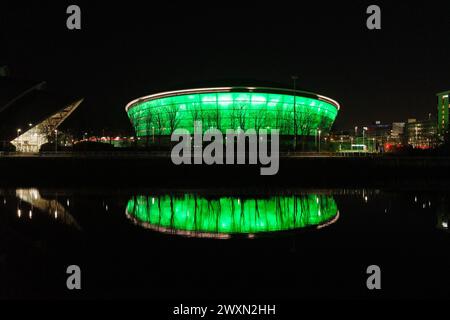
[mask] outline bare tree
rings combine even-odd
[[[233,105],[230,114],[230,120],[229,118],[230,124],[230,128],[232,129],[236,129],[238,125],[238,113],[236,109],[234,103]]]
[[[238,112],[238,121],[239,127],[243,130],[247,129],[246,128],[247,107],[246,109],[247,104],[245,103],[240,103],[238,106],[237,110]]]
[[[259,134],[259,130],[267,126],[267,108],[266,106],[262,106],[262,107],[256,110],[255,111],[253,115],[254,121],[254,127],[257,133],[258,136]]]
[[[305,110],[300,109],[300,110],[297,114],[297,118],[299,133],[301,135],[302,145],[302,149],[305,149],[305,145],[307,137],[311,134],[311,131],[316,129],[318,128],[314,128],[314,123],[315,117],[312,113]]]
[[[218,130],[221,130],[221,118],[222,120],[221,111],[219,108],[219,105],[217,101],[216,102],[216,107],[214,112],[214,116],[215,126]]]
[[[215,118],[216,118],[214,109],[213,110],[208,109],[203,111],[203,118],[204,126],[204,130],[206,130],[206,128],[211,128],[215,126]]]
[[[194,104],[193,102],[189,110],[191,115],[192,121],[192,125],[194,129],[194,123],[197,121],[202,121],[203,123],[203,113],[202,106],[200,103],[196,102]]]
[[[153,121],[154,116],[153,112],[149,111],[146,113],[145,124],[146,143],[146,147],[150,146],[149,145],[150,134],[151,135],[153,135],[154,131],[154,125]]]
[[[179,110],[179,105],[177,104],[171,104],[165,108],[165,111],[167,115],[168,124],[169,124],[170,133],[174,133],[173,132],[178,126],[180,121]]]
[[[282,106],[277,106],[275,113],[274,119],[274,123],[275,127],[276,128],[280,130],[280,134],[288,134],[288,132],[285,132],[286,128],[286,123],[284,117],[284,112]]]
[[[161,111],[155,114],[155,123],[158,131],[158,137],[159,145],[161,142],[161,135],[163,134],[164,128],[164,124],[165,120],[164,117],[164,113],[162,113]]]

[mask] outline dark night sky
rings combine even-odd
[[[83,128],[131,128],[123,108],[127,102],[142,95],[175,87],[187,82],[204,82],[222,79],[250,79],[283,83],[291,87],[290,75],[297,73],[300,77],[297,87],[326,95],[339,101],[343,105],[335,127],[343,129],[380,120],[384,122],[403,121],[410,117],[425,118],[429,112],[435,112],[436,100],[435,93],[450,89],[450,3],[426,1],[421,3],[394,1],[376,2],[382,9],[382,30],[371,31],[366,28],[366,9],[370,2],[361,1],[305,2],[266,4],[261,2],[245,5],[219,2],[201,6],[179,5],[171,2],[163,6],[147,1],[97,1],[64,3],[64,1],[30,2],[15,1],[1,4],[0,63],[9,65],[13,77],[47,81],[50,89],[87,98],[68,123]],[[82,31],[70,31],[66,29],[66,6],[73,3],[80,5],[82,12]]]

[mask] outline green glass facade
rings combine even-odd
[[[193,90],[186,94],[182,94],[175,92],[171,95],[163,95],[140,100],[132,103],[127,107],[127,112],[138,137],[156,135],[170,135],[175,129],[182,128],[193,132],[194,121],[201,121],[204,131],[210,128],[217,128],[225,133],[226,129],[274,129],[279,129],[281,135],[315,135],[318,128],[324,133],[329,131],[338,113],[338,105],[330,99],[324,99],[320,96],[312,94],[301,95],[300,91],[295,91],[295,95],[289,94],[289,90],[283,90],[279,93],[269,92],[265,93],[260,90],[256,92],[235,89],[230,91],[218,92],[206,92]]]
[[[137,223],[156,230],[164,230],[171,233],[190,232],[195,235],[197,233],[222,234],[242,234],[282,231],[321,225],[333,219],[338,213],[337,204],[332,196],[311,194],[305,195],[275,196],[264,198],[243,198],[223,196],[211,198],[188,193],[183,195],[136,196],[129,200],[126,211],[128,216],[134,219]]]

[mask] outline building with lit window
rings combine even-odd
[[[60,140],[62,136],[60,132],[58,137],[58,129],[60,126],[81,103],[82,99],[63,97],[61,95],[46,91],[46,82],[31,82],[21,81],[5,77],[0,77],[0,151],[10,151],[15,150],[21,152],[38,152],[43,144],[52,141]]]
[[[409,119],[405,126],[406,143],[416,148],[423,149],[434,148],[437,144],[437,132],[436,119],[429,117],[429,119],[423,120]]]
[[[185,129],[192,133],[194,129],[194,122],[201,121],[203,130],[217,128],[223,132],[227,129],[254,129],[258,131],[262,129],[279,129],[282,136],[315,136],[328,133],[338,113],[340,107],[337,102],[327,97],[317,94],[298,90],[262,87],[212,87],[164,92],[145,96],[132,101],[126,106],[126,111],[138,137],[151,136],[170,136],[174,130],[180,128]]]
[[[446,91],[437,94],[438,101],[437,106],[437,115],[438,113],[437,124],[438,134],[440,138],[443,138],[447,133],[448,135],[449,125],[449,107],[450,109],[449,97],[450,91]]]

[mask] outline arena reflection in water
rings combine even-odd
[[[282,195],[263,197],[204,196],[189,193],[178,195],[146,195],[135,196],[128,201],[126,211],[127,217],[137,224],[150,229],[166,233],[198,237],[228,238],[233,235],[242,234],[252,237],[256,234],[271,232],[285,231],[310,227],[320,228],[335,222],[339,216],[339,212],[333,196],[314,194]]]

